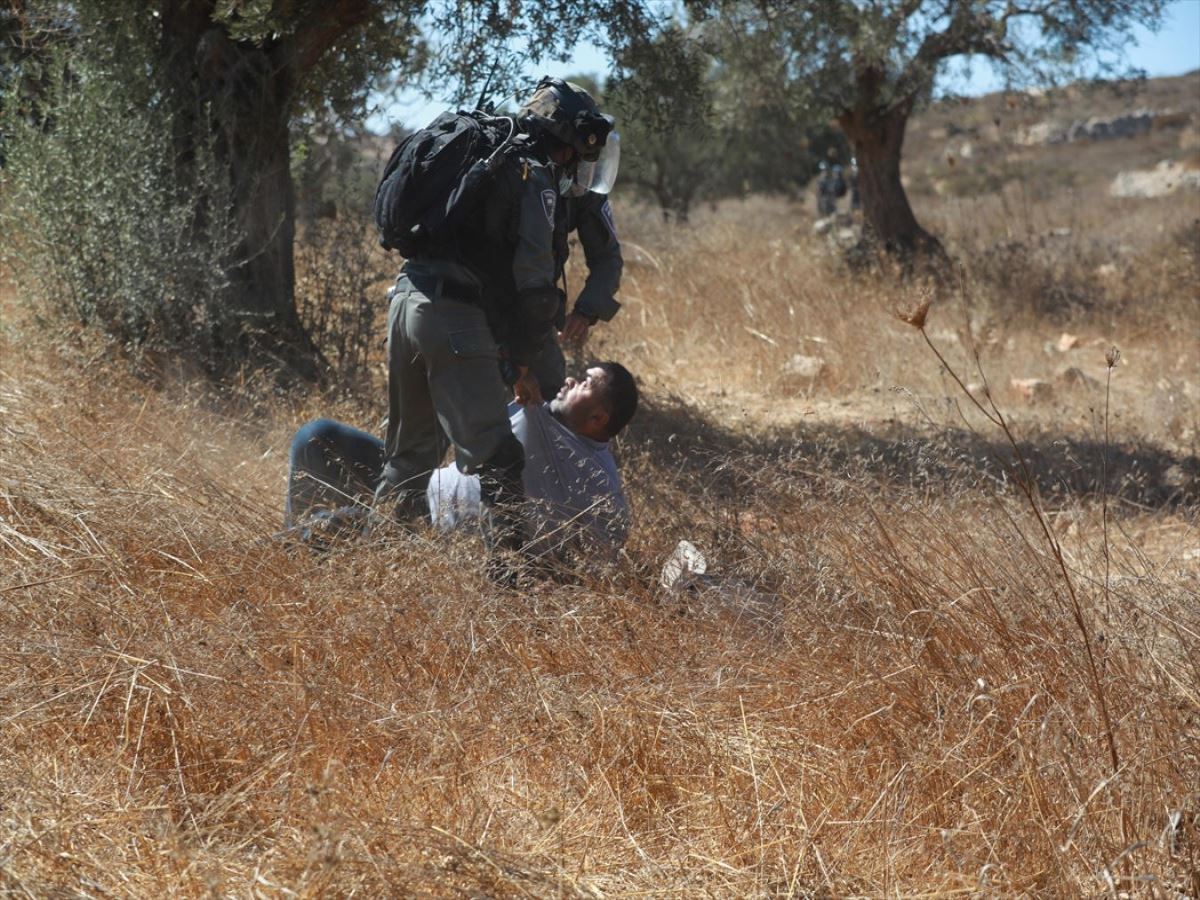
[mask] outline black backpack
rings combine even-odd
[[[515,131],[514,121],[461,110],[443,113],[428,126],[408,136],[396,147],[386,166],[374,199],[374,215],[383,248],[396,250],[407,259],[419,256],[445,240],[476,200],[481,189],[498,167]]]

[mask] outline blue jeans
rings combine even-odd
[[[285,511],[284,528],[290,528],[319,513],[347,509],[365,511],[370,505],[381,476],[384,462],[384,441],[370,434],[330,419],[319,419],[307,423],[299,429],[293,439],[289,455],[289,472]]]

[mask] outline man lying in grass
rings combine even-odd
[[[611,553],[624,544],[628,529],[628,508],[608,442],[625,427],[637,409],[638,390],[632,375],[617,362],[602,362],[588,369],[584,380],[569,379],[549,403],[538,397],[509,405],[510,425],[526,452],[522,476],[528,507],[528,550],[537,555],[553,553],[577,541]],[[304,538],[362,530],[369,520],[370,504],[383,470],[384,442],[373,435],[325,418],[302,425],[292,441],[284,526]],[[478,522],[482,513],[479,478],[450,464],[433,471],[426,493],[431,523],[445,532]]]

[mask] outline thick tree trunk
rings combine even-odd
[[[229,281],[227,303],[237,353],[253,355],[265,352],[310,378],[317,374],[317,352],[299,320],[294,301],[295,276],[293,246],[295,231],[295,204],[290,172],[288,107],[295,80],[286,61],[278,59],[269,49],[230,40],[221,28],[209,28],[197,44],[196,60],[200,98],[207,106],[216,132],[216,153],[229,172],[234,219],[240,238],[225,266]]]
[[[197,187],[197,221],[201,239],[216,217],[231,213],[238,236],[237,245],[228,249],[223,265],[228,284],[222,303],[223,320],[213,336],[227,361],[274,359],[306,378],[318,376],[320,355],[300,322],[294,300],[295,277],[294,260],[295,204],[290,172],[289,121],[293,96],[303,75],[334,45],[338,37],[365,20],[373,10],[368,0],[330,0],[296,24],[291,33],[259,41],[233,40],[216,13],[216,0],[161,0],[161,70],[174,78],[176,141],[182,184]],[[190,170],[210,141],[223,174],[228,177],[228,201],[204,194],[210,188]]]
[[[224,263],[229,284],[224,308],[232,325],[222,335],[227,353],[253,359],[268,355],[304,377],[318,377],[322,363],[319,352],[301,324],[294,301],[295,273],[294,263],[295,203],[290,171],[289,124],[295,92],[303,79],[348,31],[366,23],[381,7],[372,0],[325,0],[304,12],[281,12],[288,29],[259,41],[231,39],[214,0],[159,0],[163,71],[177,77],[176,142],[184,180],[199,148],[214,137],[217,159],[229,176],[232,212],[241,236]],[[221,213],[209,197],[199,197],[197,219]]]
[[[944,256],[940,242],[920,226],[913,213],[901,180],[900,169],[902,147],[911,104],[905,104],[881,114],[857,110],[844,113],[838,121],[854,148],[857,160],[859,188],[865,220],[878,244],[889,252],[906,259],[916,256]]]

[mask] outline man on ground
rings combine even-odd
[[[548,403],[511,404],[508,408],[512,433],[521,444],[526,461],[522,476],[533,553],[548,553],[576,543],[612,553],[622,545],[628,532],[628,507],[608,442],[625,427],[637,408],[638,392],[633,376],[617,362],[603,362],[589,368],[583,380],[568,378],[557,396]],[[285,527],[302,526],[313,519],[358,530],[363,525],[387,454],[384,442],[365,432],[324,418],[305,424],[297,433],[291,446]],[[434,525],[445,532],[485,518],[481,479],[451,465],[435,470],[426,491],[426,508]]]

